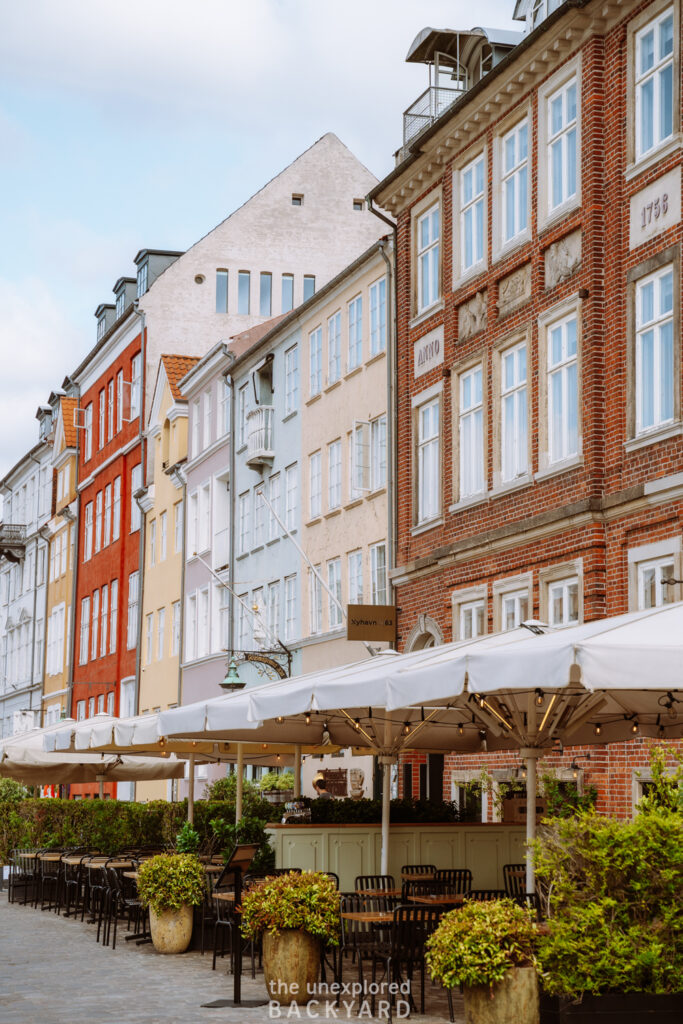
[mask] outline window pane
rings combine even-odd
[[[293,275],[283,274],[282,279],[281,313],[289,312],[293,307]]]
[[[241,315],[248,315],[250,312],[250,271],[239,271],[238,276],[238,313]]]
[[[228,309],[228,271],[219,269],[216,273],[216,313],[227,313]]]
[[[272,306],[272,277],[270,273],[262,272],[260,276],[260,315],[267,317],[271,316]]]

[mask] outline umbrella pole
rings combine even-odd
[[[194,798],[195,776],[195,759],[193,754],[190,754],[188,760],[188,770],[189,774],[188,787],[188,796],[187,819],[189,824],[192,825],[194,821]]]
[[[535,893],[535,875],[532,851],[529,844],[536,838],[537,774],[537,761],[543,755],[543,751],[537,748],[525,748],[521,750],[521,756],[525,759],[527,777],[526,782],[526,800],[527,804],[526,829],[527,852],[526,857],[526,894]]]
[[[392,759],[389,757],[380,757],[378,760],[382,767],[382,816],[381,839],[381,855],[380,874],[384,875],[388,875],[389,831],[390,833],[390,790],[391,768]]]
[[[235,820],[237,825],[241,820],[243,815],[243,790],[244,768],[244,751],[242,743],[237,743],[237,750],[236,775],[236,791],[235,814]]]
[[[295,799],[299,799],[301,796],[301,744],[296,744],[294,750],[294,795]]]

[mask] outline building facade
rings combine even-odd
[[[462,69],[464,87],[442,114],[406,143],[398,166],[371,194],[374,201],[397,218],[398,368],[398,531],[395,575],[401,647],[408,650],[506,628],[533,617],[556,627],[680,599],[683,442],[680,318],[681,175],[680,4],[656,0],[608,5],[589,2],[553,5],[519,3],[516,14],[528,23],[525,37],[477,81],[469,71],[489,59],[485,36],[473,40]],[[587,752],[567,751],[559,766],[580,755],[582,777],[599,788],[599,809],[628,814],[638,787],[636,771],[647,763],[647,743],[635,742]],[[451,796],[473,763],[450,756],[445,765],[443,793]],[[405,776],[405,787],[416,794],[442,778],[425,767]],[[481,759],[509,778],[518,761],[497,756]],[[457,33],[439,33],[431,42],[442,53]]]

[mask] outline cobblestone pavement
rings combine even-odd
[[[120,930],[116,951],[96,943],[94,926],[17,904],[8,904],[5,892],[0,893],[0,1024],[206,1024],[265,1024],[274,1018],[267,1005],[257,1008],[201,1008],[203,1003],[232,997],[233,978],[226,974],[226,960],[212,973],[210,956],[192,952],[179,956],[159,956],[149,944],[138,946],[124,941]],[[411,1014],[411,1024],[438,1024],[449,1019],[443,991],[428,984],[426,996],[429,1015]],[[306,1008],[280,1008],[280,1020],[323,1020],[335,1018],[321,1006]],[[262,998],[266,992],[261,973],[253,981],[247,964],[242,993],[244,999]],[[368,1021],[369,1006],[364,1008],[359,1018],[357,1005],[348,1014],[342,1004],[336,1020]],[[462,1003],[456,996],[456,1023],[463,1024]]]

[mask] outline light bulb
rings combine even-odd
[[[311,720],[311,716],[310,713],[306,713],[305,716],[305,724],[308,725],[309,725]]]
[[[537,688],[535,692],[536,694],[535,702],[538,707],[543,706],[544,702],[544,696],[543,691]]]
[[[354,721],[354,727],[356,731],[360,731],[360,719],[356,718]]]
[[[406,721],[403,726],[403,733],[405,736],[409,735],[410,731],[410,724]]]
[[[631,731],[634,735],[638,733],[639,729],[639,725],[637,721],[633,721],[631,728]]]
[[[458,727],[458,732],[461,737],[464,733],[464,729],[462,724],[459,724]]]
[[[600,736],[602,732],[602,728],[600,724],[596,724],[594,730],[594,732],[596,736]]]

